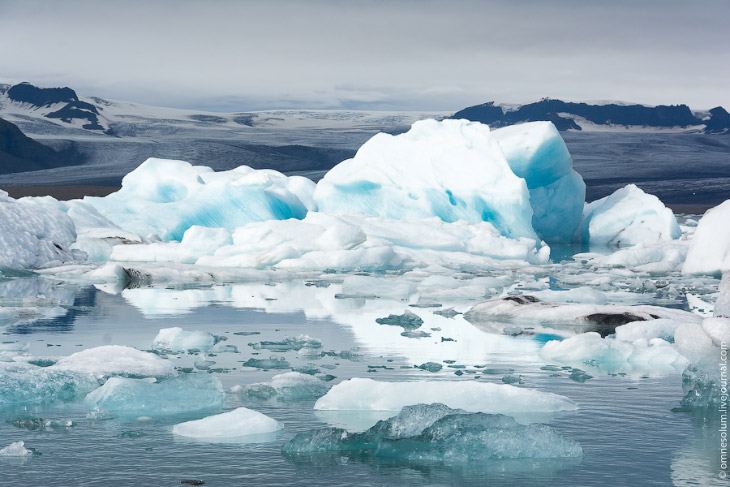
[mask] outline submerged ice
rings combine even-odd
[[[339,428],[326,428],[298,434],[281,448],[286,455],[306,455],[315,453],[353,451],[370,452],[377,458],[419,463],[459,464],[469,462],[490,460],[556,458],[581,458],[584,452],[576,441],[563,437],[550,427],[541,425],[521,425],[511,417],[499,414],[470,413],[438,404],[420,404],[404,407],[397,416],[378,423],[363,433],[349,433]]]

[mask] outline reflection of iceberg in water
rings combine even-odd
[[[678,487],[686,487],[700,485],[704,487],[726,486],[728,482],[725,477],[721,477],[721,473],[728,474],[727,464],[724,471],[721,465],[721,431],[723,427],[721,419],[721,413],[714,409],[702,412],[696,411],[690,413],[695,427],[694,438],[694,443],[689,447],[679,451],[671,461],[671,476],[673,484]],[[725,462],[727,462],[727,442]]]
[[[60,285],[53,281],[35,276],[29,276],[0,281],[0,326],[6,326],[9,332],[20,333],[31,333],[36,328],[57,331],[67,331],[71,329],[75,316],[89,312],[95,303],[95,293],[91,287],[80,291],[77,286],[64,284]]]

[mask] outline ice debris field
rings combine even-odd
[[[93,430],[113,423],[125,442],[151,435],[156,441],[218,452],[230,443],[254,453],[274,449],[287,466],[327,464],[373,472],[372,465],[404,465],[494,475],[508,484],[538,468],[555,476],[565,469],[596,468],[590,463],[612,453],[596,453],[585,433],[608,392],[639,389],[639,403],[655,399],[639,382],[673,388],[665,414],[707,417],[724,403],[721,387],[726,377],[717,365],[730,339],[730,200],[700,215],[675,215],[657,198],[631,184],[598,201],[585,203],[585,186],[558,131],[547,121],[496,129],[464,120],[423,120],[401,135],[377,134],[352,158],[337,165],[316,184],[306,178],[246,167],[220,172],[176,160],[149,159],[124,178],[122,188],[109,196],[59,202],[51,197],[13,199],[0,191],[0,326],[6,338],[0,344],[0,414],[13,434],[0,433],[0,462],[22,465],[43,461],[54,449],[37,434]],[[716,464],[695,460],[706,453],[703,446],[677,457],[675,473],[692,464],[691,477],[707,480]],[[259,326],[241,326],[222,309],[258,314]],[[267,320],[304,320],[284,334]],[[95,297],[88,307],[77,303],[87,294]],[[204,327],[208,309],[218,310]],[[81,322],[90,328],[74,336]]]

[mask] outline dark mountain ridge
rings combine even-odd
[[[17,126],[0,118],[0,173],[10,173],[30,171],[79,164],[84,161],[71,148],[59,152],[24,135]]]
[[[704,125],[703,133],[730,133],[730,116],[722,107],[712,108],[709,118],[702,118],[692,113],[687,105],[659,105],[653,107],[635,104],[627,105],[613,103],[600,105],[583,103],[567,102],[555,99],[545,99],[521,106],[513,110],[505,110],[491,102],[466,108],[457,112],[449,118],[462,118],[487,124],[491,126],[498,127],[533,121],[552,121],[560,131],[573,130],[581,130],[582,118],[596,125],[616,125],[628,127],[683,128],[691,128]]]

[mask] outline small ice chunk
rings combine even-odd
[[[0,457],[19,457],[31,455],[34,453],[30,450],[25,448],[23,441],[17,441],[1,449],[0,450]]]
[[[108,345],[87,349],[62,358],[48,369],[60,370],[92,374],[99,378],[111,376],[142,377],[165,377],[175,375],[174,365],[168,360],[162,358],[155,354],[138,350],[127,346]]]
[[[282,424],[268,416],[256,411],[244,407],[240,407],[235,410],[207,417],[202,419],[176,424],[173,428],[173,433],[180,436],[203,439],[229,439],[253,435],[260,435],[274,433],[282,429]]]
[[[363,378],[352,378],[336,385],[324,396],[315,403],[314,410],[367,410],[400,411],[404,406],[421,403],[429,404],[439,402],[453,408],[459,408],[470,411],[511,414],[516,412],[525,413],[544,413],[577,410],[577,404],[566,397],[551,393],[501,384],[460,381],[431,381],[381,382]]]
[[[375,321],[379,324],[383,325],[400,326],[407,330],[414,330],[418,328],[423,324],[423,320],[417,315],[410,310],[406,310],[402,315],[391,314],[383,318],[377,318]]]
[[[298,372],[289,372],[283,374],[275,375],[270,382],[257,383],[244,386],[238,386],[235,392],[242,396],[265,400],[275,398],[284,401],[293,401],[320,397],[326,393],[328,388],[325,382],[317,378],[310,375]]]
[[[88,409],[138,415],[156,416],[219,408],[223,405],[224,393],[220,380],[213,375],[206,373],[182,374],[170,379],[154,382],[144,379],[134,379],[114,377],[110,379],[102,386],[87,395],[84,402]]]
[[[214,335],[203,331],[186,331],[179,327],[168,328],[160,329],[152,344],[153,349],[158,350],[165,350],[173,352],[204,351],[208,351],[215,345],[216,341]]]
[[[242,364],[243,367],[249,367],[263,369],[287,369],[291,368],[290,363],[283,357],[272,356],[267,359],[261,359],[251,358]]]
[[[298,351],[304,348],[317,349],[321,348],[322,344],[320,340],[303,334],[296,337],[286,337],[280,341],[264,341],[257,343],[255,343],[251,346],[256,350],[265,349],[277,352],[282,352],[294,350]]]

